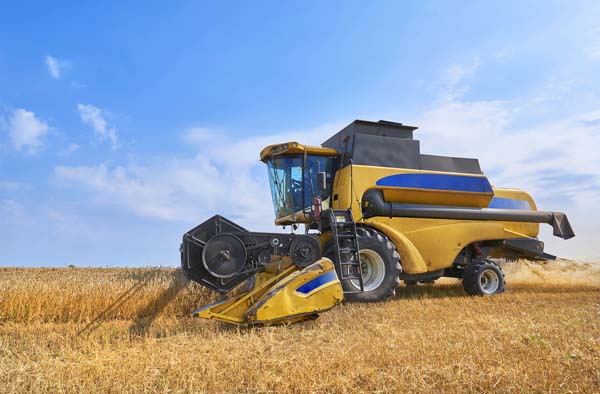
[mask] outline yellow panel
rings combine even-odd
[[[346,209],[350,208],[352,203],[351,194],[351,188],[350,175],[352,166],[346,166],[335,174],[332,191],[332,209]],[[355,220],[357,220],[355,210],[353,205],[353,211],[355,214]],[[359,214],[357,218],[361,218]],[[356,180],[354,182],[356,185]]]
[[[286,142],[288,143],[277,144],[271,145],[266,147],[261,151],[260,156],[261,161],[265,161],[272,156],[278,155],[289,154],[299,154],[303,153],[319,155],[332,156],[337,156],[338,152],[335,149],[304,145],[297,142]]]
[[[267,273],[258,275],[257,282],[252,290],[218,303],[207,305],[196,310],[192,315],[198,317],[216,320],[228,323],[244,325],[262,323],[290,323],[309,318],[338,304],[343,300],[343,291],[332,261],[326,258],[322,259],[301,270],[292,265],[275,275]]]
[[[263,295],[275,284],[298,269],[295,265],[291,265],[274,276],[269,277],[266,275],[261,277],[260,284],[256,284],[252,290],[238,295],[220,302],[203,306],[192,313],[192,316],[222,321],[228,323],[243,324],[247,323],[244,316],[248,308],[252,306],[257,298]]]
[[[487,206],[493,195],[488,193],[458,192],[454,191],[380,187],[376,185],[377,181],[385,176],[408,173],[427,174],[445,174],[461,176],[469,176],[461,173],[444,172],[410,169],[357,165],[349,165],[336,173],[333,186],[333,208],[338,209],[346,209],[351,207],[356,221],[362,217],[360,210],[360,201],[364,192],[369,189],[382,189],[387,201],[421,204],[468,206],[480,207]]]
[[[449,267],[463,247],[477,241],[525,237],[537,237],[540,224],[530,223],[456,220],[442,219],[394,218],[379,217],[363,220],[360,203],[362,196],[366,190],[376,188],[383,189],[376,186],[377,180],[388,175],[404,173],[436,173],[462,175],[466,174],[367,166],[353,165],[344,168],[336,174],[333,187],[333,208],[338,209],[352,208],[355,221],[371,226],[386,234],[395,245],[401,257],[403,269],[408,273],[420,273]],[[398,202],[426,204],[475,206],[482,205],[479,193],[460,193],[448,200],[447,196],[454,193],[445,191],[446,195],[433,193],[415,193],[409,189],[397,190],[387,189],[383,191],[387,198],[391,194]],[[529,194],[521,190],[493,187],[495,196],[528,201],[532,211],[537,209],[535,203]],[[491,194],[486,194],[485,198],[489,201]]]
[[[537,207],[532,197],[526,191],[515,189],[493,187],[495,197],[497,197],[524,200],[528,202],[532,210],[537,210]],[[539,233],[540,224],[534,223],[504,222],[505,230],[515,232],[530,237],[536,237]]]
[[[395,246],[400,256],[400,260],[403,271],[410,274],[415,274],[427,272],[428,269],[421,255],[415,246],[405,235],[391,227],[377,220],[378,218],[364,220],[364,223],[378,230],[387,235]]]
[[[435,190],[404,188],[391,188],[375,187],[383,191],[385,201],[392,202],[398,202],[410,204],[448,205],[453,206],[482,207],[487,207],[492,197],[492,193],[459,192],[455,191]]]
[[[505,235],[502,224],[494,222],[471,221],[469,222],[461,222],[437,226],[426,227],[412,232],[406,233],[406,237],[413,242],[416,248],[420,251],[428,271],[434,271],[449,267],[463,248],[476,241],[502,239]]]
[[[330,309],[343,300],[343,291],[332,261],[326,258],[321,259],[300,271],[295,272],[284,278],[275,285],[263,296],[257,300],[244,316],[249,323],[260,323],[286,321],[293,317],[310,316]]]

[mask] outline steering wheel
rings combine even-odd
[[[301,191],[303,186],[302,181],[300,180],[292,179],[291,182],[291,191],[294,192]]]

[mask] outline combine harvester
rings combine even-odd
[[[357,120],[317,147],[291,142],[268,146],[260,153],[260,159],[267,165],[277,225],[297,228],[298,224],[305,224],[305,234],[262,233],[250,231],[220,216],[215,216],[186,233],[181,246],[182,270],[189,279],[223,294],[238,288],[235,296],[196,310],[192,315],[242,325],[289,323],[313,318],[345,299],[358,302],[384,301],[393,296],[402,279],[406,284],[431,283],[441,277],[461,278],[466,292],[472,295],[490,295],[504,292],[505,283],[503,271],[492,259],[551,259],[555,257],[544,252],[544,244],[537,239],[540,223],[551,224],[555,236],[567,239],[575,236],[566,216],[560,212],[539,211],[530,195],[522,190],[493,187],[481,170],[478,160],[421,154],[419,141],[412,138],[416,127],[386,121],[376,122]]]

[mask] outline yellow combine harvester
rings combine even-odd
[[[237,295],[194,311],[195,316],[243,325],[285,323],[305,320],[333,307],[344,299],[361,302],[383,301],[393,296],[402,279],[408,285],[431,283],[442,276],[462,279],[465,291],[472,295],[489,295],[503,292],[505,284],[503,270],[491,259],[552,259],[538,239],[539,223],[551,224],[555,235],[567,240],[575,235],[564,213],[539,211],[530,195],[520,190],[492,186],[480,168],[478,160],[420,154],[419,141],[412,138],[416,127],[386,121],[375,122],[356,120],[318,147],[308,146],[295,142],[272,145],[263,149],[259,158],[267,165],[277,225],[295,228],[302,223],[305,227],[304,234],[254,233],[218,215],[184,234],[181,250],[183,272],[189,279],[223,294],[236,290]]]

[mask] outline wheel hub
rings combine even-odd
[[[364,291],[372,291],[378,288],[382,283],[385,277],[385,265],[380,255],[375,251],[368,249],[361,249],[359,252],[360,257]],[[360,283],[358,279],[353,279],[349,281],[356,289],[360,289]]]
[[[482,291],[487,294],[494,294],[498,288],[500,283],[500,279],[497,273],[494,270],[488,269],[481,273],[480,279],[480,283]]]

